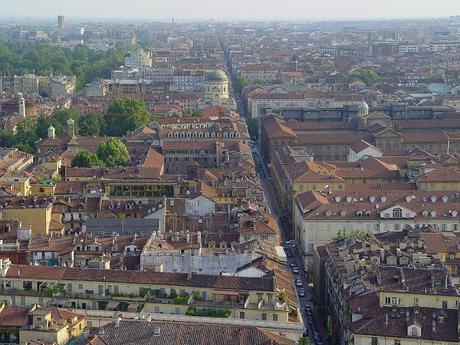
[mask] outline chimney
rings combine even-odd
[[[119,328],[118,327],[120,326],[121,318],[122,317],[118,316],[117,317],[115,321],[115,327]]]

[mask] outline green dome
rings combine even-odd
[[[207,75],[207,80],[210,81],[219,81],[228,80],[227,76],[224,71],[220,70],[216,70],[211,72]]]

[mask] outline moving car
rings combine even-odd
[[[300,297],[305,297],[305,290],[302,288],[301,287],[298,291],[299,298]]]

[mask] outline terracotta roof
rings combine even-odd
[[[381,152],[381,150],[364,140],[360,140],[350,145],[349,146],[350,149],[357,153],[361,152],[366,149],[369,148],[371,148],[380,152]]]
[[[183,286],[237,290],[274,291],[275,286],[272,279],[260,278],[252,278],[229,276],[215,276],[194,274],[190,277],[186,274],[178,273],[148,272],[107,270],[61,267],[29,266],[11,265],[5,277],[13,279],[18,278],[25,279],[75,281],[102,281],[124,283],[127,281],[134,283],[156,285]]]
[[[336,175],[336,170],[334,166],[327,164],[323,163],[323,164],[310,161],[299,161],[301,162],[296,162],[286,167],[288,173],[292,182],[302,183],[303,182],[313,183],[318,182],[343,182],[342,178]]]
[[[91,344],[96,345],[161,345],[165,344],[186,345],[270,345],[274,344],[283,345],[295,345],[295,342],[286,338],[276,335],[267,330],[263,330],[252,326],[226,325],[195,323],[171,322],[157,321],[153,322],[121,320],[118,326],[113,323],[103,326],[104,332],[98,332],[97,336],[91,340]]]
[[[0,327],[3,328],[15,327],[19,328],[28,324],[28,313],[30,312],[30,308],[26,307],[14,306],[8,306],[6,304],[0,312]]]
[[[413,191],[391,190],[364,190],[347,190],[339,192],[335,191],[331,194],[327,196],[329,203],[321,205],[304,213],[304,219],[322,219],[335,220],[352,219],[364,221],[376,220],[381,219],[381,213],[388,208],[397,205],[408,209],[414,212],[414,217],[417,222],[432,223],[433,221],[448,220],[455,220],[460,212],[460,196],[458,193],[446,192],[433,192]],[[301,193],[297,198],[297,202],[299,202]]]
[[[290,137],[296,137],[296,135],[294,131],[285,124],[285,121],[276,117],[271,117],[263,120],[263,126],[264,130],[269,138],[278,138],[283,137],[281,138]]]
[[[153,148],[149,148],[149,149],[146,156],[142,166],[146,168],[153,168],[160,169],[163,167],[164,163],[164,156],[154,149]]]
[[[412,309],[397,309],[396,312],[391,308],[385,307],[382,308],[377,306],[368,312],[362,319],[351,324],[351,331],[356,334],[375,336],[402,338],[412,338],[408,333],[408,327],[414,324],[421,326],[421,339],[448,342],[458,342],[458,311],[449,309],[445,311],[429,308],[418,308],[417,312]],[[443,322],[437,322],[437,315],[441,315],[445,317]],[[432,324],[433,316],[435,314],[435,325],[434,330]]]
[[[434,170],[425,174],[418,178],[417,182],[460,182],[460,172],[455,170],[444,167],[439,167]]]

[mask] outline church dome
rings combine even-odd
[[[208,74],[206,78],[207,81],[227,81],[228,79],[228,78],[224,71],[220,70],[215,70],[209,73]]]
[[[361,110],[369,110],[369,108],[368,104],[364,101],[362,102],[358,105],[358,109]]]

